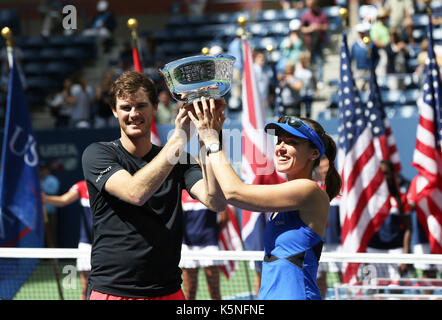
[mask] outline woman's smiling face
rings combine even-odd
[[[287,174],[288,178],[293,177],[293,178],[301,176],[305,173],[311,172],[311,167],[307,164],[312,163],[311,158],[315,156],[315,152],[319,154],[319,152],[316,148],[312,148],[309,140],[297,137],[282,131],[278,136],[277,143],[275,147],[275,151],[276,167],[277,171]]]

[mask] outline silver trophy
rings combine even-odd
[[[192,56],[173,61],[167,64],[160,71],[165,80],[172,97],[178,101],[182,101],[188,104],[203,97],[217,99],[223,96],[230,90],[232,81],[233,65],[236,59],[232,55],[218,54],[213,56],[207,55]]]

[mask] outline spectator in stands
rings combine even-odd
[[[413,0],[385,0],[384,4],[386,9],[390,11],[389,20],[389,26],[391,29],[404,31],[399,35],[406,40],[407,43],[414,44],[413,31],[413,21],[412,16],[414,13],[414,9]]]
[[[423,39],[421,42],[420,47],[420,51],[417,57],[418,66],[416,68],[413,72],[413,74],[418,83],[419,87],[422,87],[425,81],[425,72],[426,63],[428,55],[427,51],[428,47],[428,39]]]
[[[218,214],[190,196],[187,191],[183,190],[182,194],[183,216],[183,239],[182,250],[201,251],[215,251],[219,250],[218,244],[220,231],[226,226],[228,217],[226,211],[220,212],[220,220],[218,223]],[[219,282],[220,281],[219,268],[224,262],[221,260],[212,260],[206,259],[201,261],[193,260],[181,260],[180,266],[183,270],[183,283],[187,300],[195,300],[198,284],[198,273],[200,266],[204,269],[210,296],[212,300],[220,300],[221,296]]]
[[[204,13],[207,1],[208,0],[185,0],[187,5],[187,13],[190,17],[195,16],[202,16]]]
[[[270,106],[269,90],[273,80],[273,72],[267,63],[266,53],[261,50],[253,50],[253,66],[255,73],[257,84],[261,99],[265,112],[266,117],[273,117],[273,112]]]
[[[309,118],[311,116],[313,99],[315,91],[315,83],[316,81],[310,68],[310,57],[308,51],[300,52],[299,59],[298,57],[299,62],[296,67],[294,74],[294,78],[302,81],[302,87],[300,91],[300,99],[305,108],[305,116]]]
[[[402,40],[398,31],[391,29],[390,32],[390,41],[385,48],[385,50],[387,57],[387,74],[391,75],[408,73],[408,60],[410,56],[408,51],[407,44]],[[403,77],[398,77],[391,76],[389,79],[389,90],[405,90],[406,88]]]
[[[359,15],[361,19],[361,23],[366,23],[370,25],[370,26],[374,24],[376,20],[378,8],[376,6],[372,5],[361,5],[359,8]]]
[[[323,83],[324,49],[327,39],[327,33],[329,28],[329,24],[325,13],[318,5],[317,0],[306,0],[306,5],[308,9],[301,15],[301,25],[302,23],[301,31],[304,36],[305,45],[310,54],[311,60],[311,66],[314,66],[315,70],[315,77],[317,80],[317,85],[318,89],[323,89]]]
[[[97,4],[97,12],[92,19],[85,30],[84,30],[83,34],[89,36],[96,36],[98,40],[98,44],[102,45],[105,53],[109,52],[113,44],[113,37],[114,31],[117,25],[117,21],[114,14],[110,8],[108,1],[100,0]]]
[[[281,104],[284,110],[284,114],[291,116],[295,116],[299,117],[301,110],[301,92],[303,85],[302,80],[295,78],[295,63],[290,61],[285,65],[283,73],[278,75],[278,79],[281,90]]]
[[[390,32],[389,28],[387,24],[389,13],[387,9],[383,7],[380,7],[377,13],[377,17],[376,21],[372,26],[370,30],[370,39],[379,50],[379,55],[380,59],[376,71],[377,76],[384,76],[386,73],[387,63],[387,58],[385,50],[386,46],[390,43]]]
[[[73,76],[73,83],[71,89],[71,94],[74,105],[72,117],[72,122],[71,126],[77,128],[91,128],[91,123],[95,123],[91,112],[92,108],[91,103],[93,99],[95,94],[93,88],[85,83],[87,82],[84,77],[81,73],[78,73]]]
[[[181,252],[182,236],[182,218],[181,193],[184,189],[210,209],[217,212],[225,209],[225,199],[212,175],[206,171],[212,169],[203,163],[203,168],[184,150],[191,137],[192,133],[187,111],[196,107],[200,102],[195,101],[193,105],[181,108],[175,120],[175,129],[165,144],[159,147],[151,143],[151,124],[157,108],[158,100],[157,90],[153,81],[141,72],[127,71],[114,82],[111,89],[111,108],[120,125],[121,138],[107,142],[95,142],[88,146],[83,153],[82,160],[83,171],[88,188],[93,219],[93,228],[94,240],[92,245],[91,266],[91,273],[89,277],[90,300],[166,300],[185,299],[181,287],[181,272],[178,266]],[[218,112],[222,112],[226,106],[225,100],[221,99],[216,101],[211,100],[217,107]]]
[[[371,41],[373,41],[377,47],[382,48],[386,47],[390,41],[390,32],[388,24],[387,26],[387,22],[389,15],[389,11],[385,7],[381,7],[377,13],[377,17],[376,21],[373,25],[370,30],[370,35]]]
[[[292,61],[297,64],[298,58],[301,52],[305,50],[304,43],[301,34],[301,21],[298,19],[294,19],[290,21],[289,26],[290,32],[288,36],[283,39],[280,45],[280,51],[283,59],[279,60],[281,61],[278,65],[284,64],[288,61]]]
[[[304,0],[280,0],[280,3],[282,10],[296,9],[300,10],[304,8]]]
[[[62,127],[70,127],[71,123],[72,116],[75,108],[75,98],[72,94],[72,88],[73,84],[72,79],[69,77],[63,81],[63,87],[61,91],[57,93],[52,97],[50,97],[48,103],[51,110],[51,114],[55,117],[55,127],[59,128]]]
[[[173,123],[173,122],[176,117],[178,113],[178,104],[173,101],[170,95],[168,90],[163,90],[159,93],[159,97],[158,110],[155,116],[156,123],[161,124],[169,124]]]
[[[110,89],[115,77],[116,73],[113,69],[105,72],[102,78],[100,85],[96,88],[95,92],[94,103],[96,110],[96,114],[94,123],[94,127],[98,128],[107,127],[111,127],[118,126],[118,123],[112,113],[110,106]]]
[[[87,181],[83,180],[76,183],[65,193],[61,195],[48,195],[43,192],[42,194],[42,198],[45,203],[58,207],[64,207],[75,202],[75,201],[80,200],[81,205],[83,208],[83,213],[81,214],[80,225],[80,235],[78,245],[78,249],[83,250],[90,250],[92,243],[92,214],[90,209],[89,198],[86,182]],[[87,286],[87,279],[91,270],[90,257],[77,258],[77,269],[80,273],[81,284],[82,288],[81,295],[81,300],[86,300]]]
[[[323,252],[340,252],[341,248],[341,229],[339,212],[339,208],[341,196],[338,195],[331,200],[327,225],[325,233],[325,240],[323,250]],[[318,270],[318,284],[323,300],[326,296],[327,288],[327,273],[337,273],[339,281],[342,282],[343,280],[341,263],[335,262],[333,263],[320,263]],[[319,165],[314,172],[313,179],[317,181],[320,186],[325,190],[325,180],[328,169],[330,165],[327,157],[323,155]]]
[[[60,184],[59,180],[52,172],[51,166],[51,162],[47,161],[40,161],[40,173],[41,189],[45,194],[52,195],[57,195],[59,191]],[[58,223],[57,208],[53,205],[48,203],[48,204],[43,205],[47,215],[47,224],[46,222],[47,229],[44,231],[48,233],[48,235],[46,238],[46,247],[58,247]]]
[[[371,40],[368,45],[364,43],[363,39],[368,35],[370,29],[370,25],[367,23],[358,23],[355,28],[358,34],[358,38],[353,44],[351,48],[351,58],[355,66],[354,71],[354,75],[357,88],[361,91],[369,90],[370,64],[370,54],[374,55],[375,68],[377,64],[379,59],[378,49]]]
[[[390,202],[391,208],[388,216],[379,229],[372,237],[368,244],[367,253],[410,253],[411,227],[410,215],[411,209],[407,200],[406,194],[400,191],[398,180],[398,175],[395,171],[394,166],[390,161],[381,161],[381,168],[387,181],[390,198]],[[399,279],[403,276],[407,274],[409,266],[405,264],[398,265],[392,264],[384,265],[386,264],[373,264],[376,268],[376,274],[378,278],[389,278],[392,284],[398,284]]]

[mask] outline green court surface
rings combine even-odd
[[[59,300],[60,298],[52,260],[41,260],[37,267],[26,282],[21,288],[14,298],[14,300]],[[221,294],[223,299],[255,299],[254,285],[255,271],[250,269],[248,262],[238,261],[238,268],[235,273],[230,279],[226,279],[223,273],[220,272],[220,286]],[[79,300],[81,293],[80,277],[75,268],[75,260],[57,260],[57,266],[58,274],[64,300]],[[204,273],[200,268],[198,275],[198,288],[196,298],[198,300],[208,300],[210,298]]]

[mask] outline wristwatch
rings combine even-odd
[[[219,143],[214,143],[210,144],[207,148],[207,156],[209,156],[209,154],[219,152],[221,149],[221,144]]]

